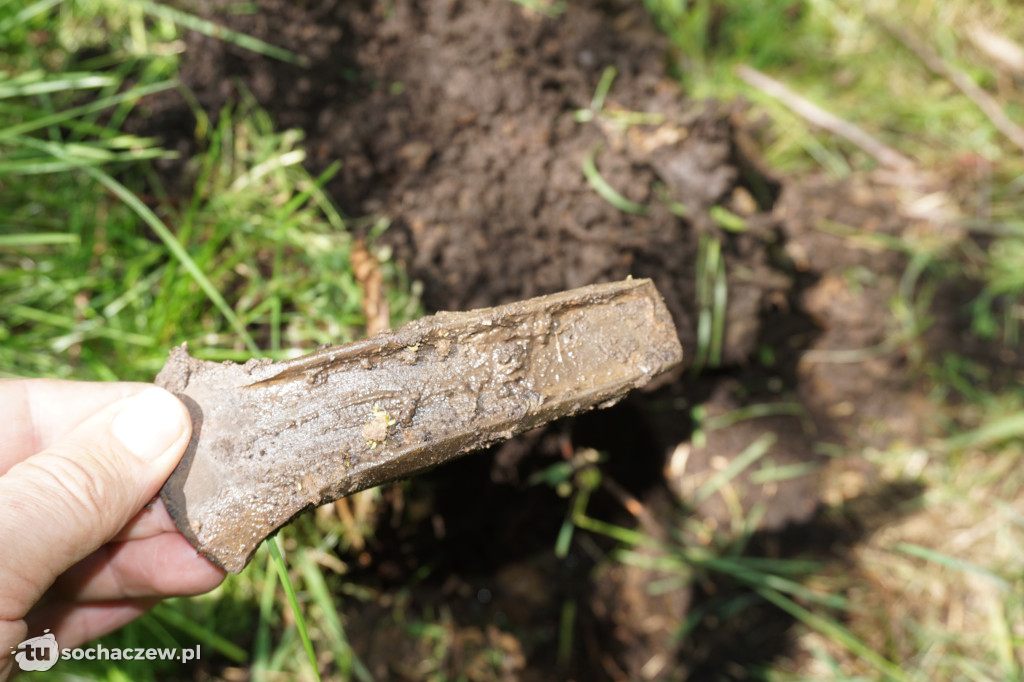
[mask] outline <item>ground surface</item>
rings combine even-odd
[[[591,501],[590,515],[635,526],[623,503],[635,497],[653,520],[645,530],[663,533],[685,515],[701,520],[710,533],[736,534],[736,522],[761,509],[747,552],[764,556],[793,556],[804,551],[846,562],[853,544],[874,530],[870,518],[836,519],[826,509],[851,500],[892,517],[914,490],[875,486],[859,458],[827,459],[818,443],[875,444],[897,437],[913,440],[927,431],[901,349],[881,346],[891,332],[887,308],[905,265],[901,256],[872,242],[857,243],[817,229],[828,221],[880,235],[899,235],[913,223],[895,208],[894,187],[866,178],[838,186],[812,178],[795,181],[774,177],[757,156],[761,127],[751,124],[742,105],[690,101],[665,71],[667,46],[638,3],[579,1],[553,19],[506,1],[267,2],[257,16],[224,14],[222,4],[200,2],[197,9],[225,24],[310,57],[309,69],[276,62],[191,33],[181,77],[213,116],[243,83],[282,125],[302,128],[314,169],[338,160],[345,164],[328,189],[348,215],[380,214],[393,222],[381,240],[424,286],[424,301],[433,310],[484,306],[630,275],[653,278],[674,316],[687,359],[699,358],[697,284],[701,236],[721,239],[727,295],[720,365],[698,375],[683,370],[611,410],[564,422],[433,473],[404,488],[390,490],[359,575],[382,589],[377,601],[346,603],[346,629],[356,653],[379,679],[421,679],[430,653],[404,623],[428,612],[441,614],[450,634],[437,669],[473,679],[729,679],[739,665],[767,663],[791,652],[787,615],[757,601],[733,620],[699,619],[684,642],[673,635],[700,605],[742,588],[711,576],[690,588],[650,594],[661,574],[608,560],[608,543],[581,535],[563,560],[551,552],[568,504],[548,487],[526,483],[531,474],[591,447],[605,454],[606,485]],[[778,466],[807,465],[799,476],[757,476],[751,468],[696,505],[695,492],[766,434],[775,434],[762,461]],[[187,107],[173,95],[154,100],[146,126],[189,157],[191,121]],[[641,209],[627,213],[600,196],[581,168],[591,153],[605,182]],[[581,123],[608,66],[618,71],[602,110]],[[656,112],[658,123],[622,128],[613,122],[616,111]],[[744,231],[724,231],[712,207],[723,207],[746,222]],[[575,614],[569,653],[557,650],[568,603]],[[751,406],[766,416],[735,419],[737,409]],[[187,165],[170,165],[168,175],[189,173]]]

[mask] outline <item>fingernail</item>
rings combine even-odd
[[[124,446],[140,459],[147,460],[156,459],[170,448],[178,439],[186,427],[181,406],[178,400],[165,390],[153,387],[146,390],[128,399],[120,412],[115,418],[112,424],[112,433]]]

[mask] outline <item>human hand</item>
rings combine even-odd
[[[183,454],[192,432],[186,408],[170,393],[147,384],[73,382],[45,380],[0,380],[0,409],[6,433],[0,440],[0,633],[0,680],[5,680],[12,670],[11,648],[48,627],[62,648],[72,648],[130,622],[165,597],[203,593],[219,585],[225,573],[200,556],[176,529],[160,499],[148,506]]]

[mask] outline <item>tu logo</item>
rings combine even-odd
[[[18,645],[17,649],[11,649],[20,668],[25,671],[42,671],[49,670],[56,662],[59,657],[59,648],[53,634],[47,628],[42,636],[29,639]]]

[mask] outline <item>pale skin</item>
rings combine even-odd
[[[183,405],[169,393],[148,384],[71,382],[46,380],[0,380],[0,410],[5,434],[0,439],[0,636],[0,682],[17,669],[10,649],[49,628],[61,648],[75,648],[136,618],[165,597],[206,593],[222,581],[225,573],[200,556],[176,529],[156,493],[182,456],[191,434],[191,422]]]

